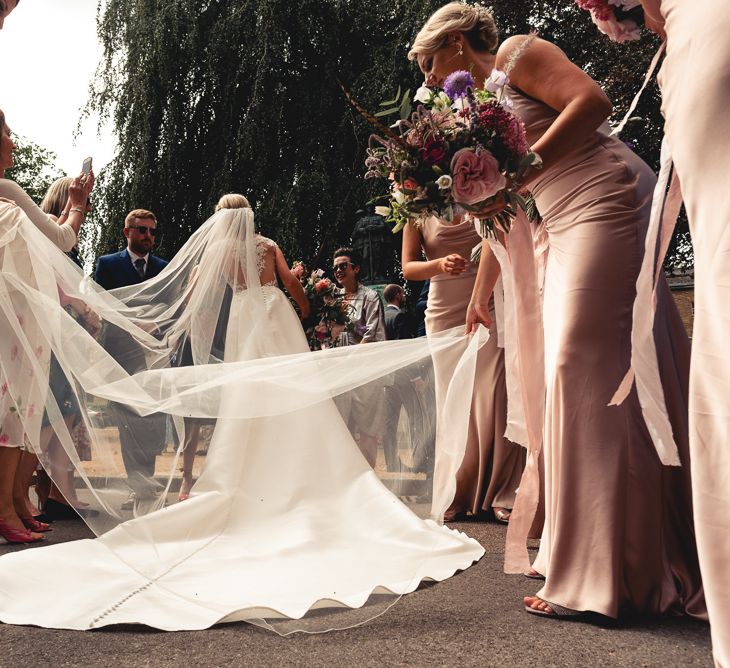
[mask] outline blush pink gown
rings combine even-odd
[[[574,610],[595,612],[614,618],[628,613],[705,615],[692,521],[689,467],[663,467],[645,425],[635,389],[621,406],[607,406],[630,364],[632,311],[655,178],[650,168],[621,142],[599,131],[553,168],[544,171],[531,187],[547,230],[548,248],[543,297],[546,397],[543,443],[544,464],[545,522],[536,568],[547,577],[540,598]],[[665,282],[660,295],[655,330],[664,393],[682,463],[688,465],[687,384],[689,369],[689,341]],[[554,110],[508,86],[506,91],[526,125],[529,142],[533,145],[559,115]]]
[[[489,340],[478,353],[476,375],[477,384],[474,388],[468,441],[463,461],[457,475],[455,497],[450,510],[455,512],[466,511],[478,515],[495,508],[512,508],[524,465],[525,449],[504,438],[507,421],[507,406],[503,349],[497,346],[497,336],[493,324]],[[428,335],[464,325],[467,310],[476,276],[476,265],[471,265],[460,275],[439,274],[431,279],[425,321]],[[421,228],[422,246],[429,260],[456,253],[470,259],[472,250],[482,242],[471,221],[454,225],[431,217]],[[453,360],[436,357],[434,361],[436,388],[448,386],[446,379],[453,373]]]
[[[727,158],[730,147],[730,45],[730,11],[727,0],[644,0],[645,7],[654,17],[664,21],[667,38],[667,53],[659,76],[667,142],[680,183],[689,222],[695,257],[695,305],[689,403],[689,419],[694,509],[699,557],[711,626],[714,658],[718,666],[730,668],[730,575],[727,570],[730,557],[730,353],[727,345],[730,328],[730,198]]]

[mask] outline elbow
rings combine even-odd
[[[403,277],[407,280],[415,280],[414,272],[412,266],[410,262],[406,262],[402,264],[402,271]]]
[[[602,89],[598,88],[591,92],[591,94],[585,102],[585,105],[598,122],[597,125],[601,124],[613,114],[613,105],[610,100]]]

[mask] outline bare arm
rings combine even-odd
[[[275,248],[275,257],[276,271],[279,278],[289,293],[299,306],[301,312],[302,318],[308,318],[310,311],[309,302],[302,286],[297,278],[293,275],[281,250],[277,245]]]
[[[557,46],[537,38],[518,60],[509,74],[510,85],[559,112],[559,116],[545,133],[531,148],[541,156],[544,169],[549,169],[559,163],[562,158],[583,144],[612,113],[612,105],[598,84],[569,60]],[[509,55],[527,38],[523,36],[516,36],[505,40],[498,51],[496,65],[497,69],[505,67]],[[531,169],[523,184],[528,185],[539,172]]]
[[[402,251],[402,269],[405,279],[420,281],[429,279],[441,273],[461,274],[469,264],[468,260],[457,254],[451,254],[444,257],[425,261],[421,259],[421,252],[422,238],[420,233],[412,224],[408,224],[403,228]]]
[[[489,302],[501,270],[499,263],[493,253],[487,240],[483,240],[481,246],[481,255],[476,278],[466,316],[466,335],[476,331],[480,323],[488,327],[492,324],[489,312]]]

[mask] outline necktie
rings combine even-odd
[[[140,277],[144,279],[145,273],[145,268],[146,262],[144,258],[139,258],[133,263]]]

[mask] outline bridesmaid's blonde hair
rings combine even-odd
[[[222,209],[230,209],[251,208],[249,201],[245,196],[235,193],[228,193],[221,197],[215,207],[216,212]]]
[[[459,32],[464,33],[471,47],[476,51],[484,51],[495,52],[498,45],[498,30],[490,9],[478,4],[468,4],[461,2],[452,2],[445,5],[432,14],[418,33],[408,53],[409,60],[415,60],[419,54],[430,54],[437,51],[445,45],[450,33]]]
[[[69,190],[70,186],[73,181],[73,177],[61,177],[55,180],[49,188],[40,204],[40,208],[46,213],[60,217],[67,203],[69,195]]]

